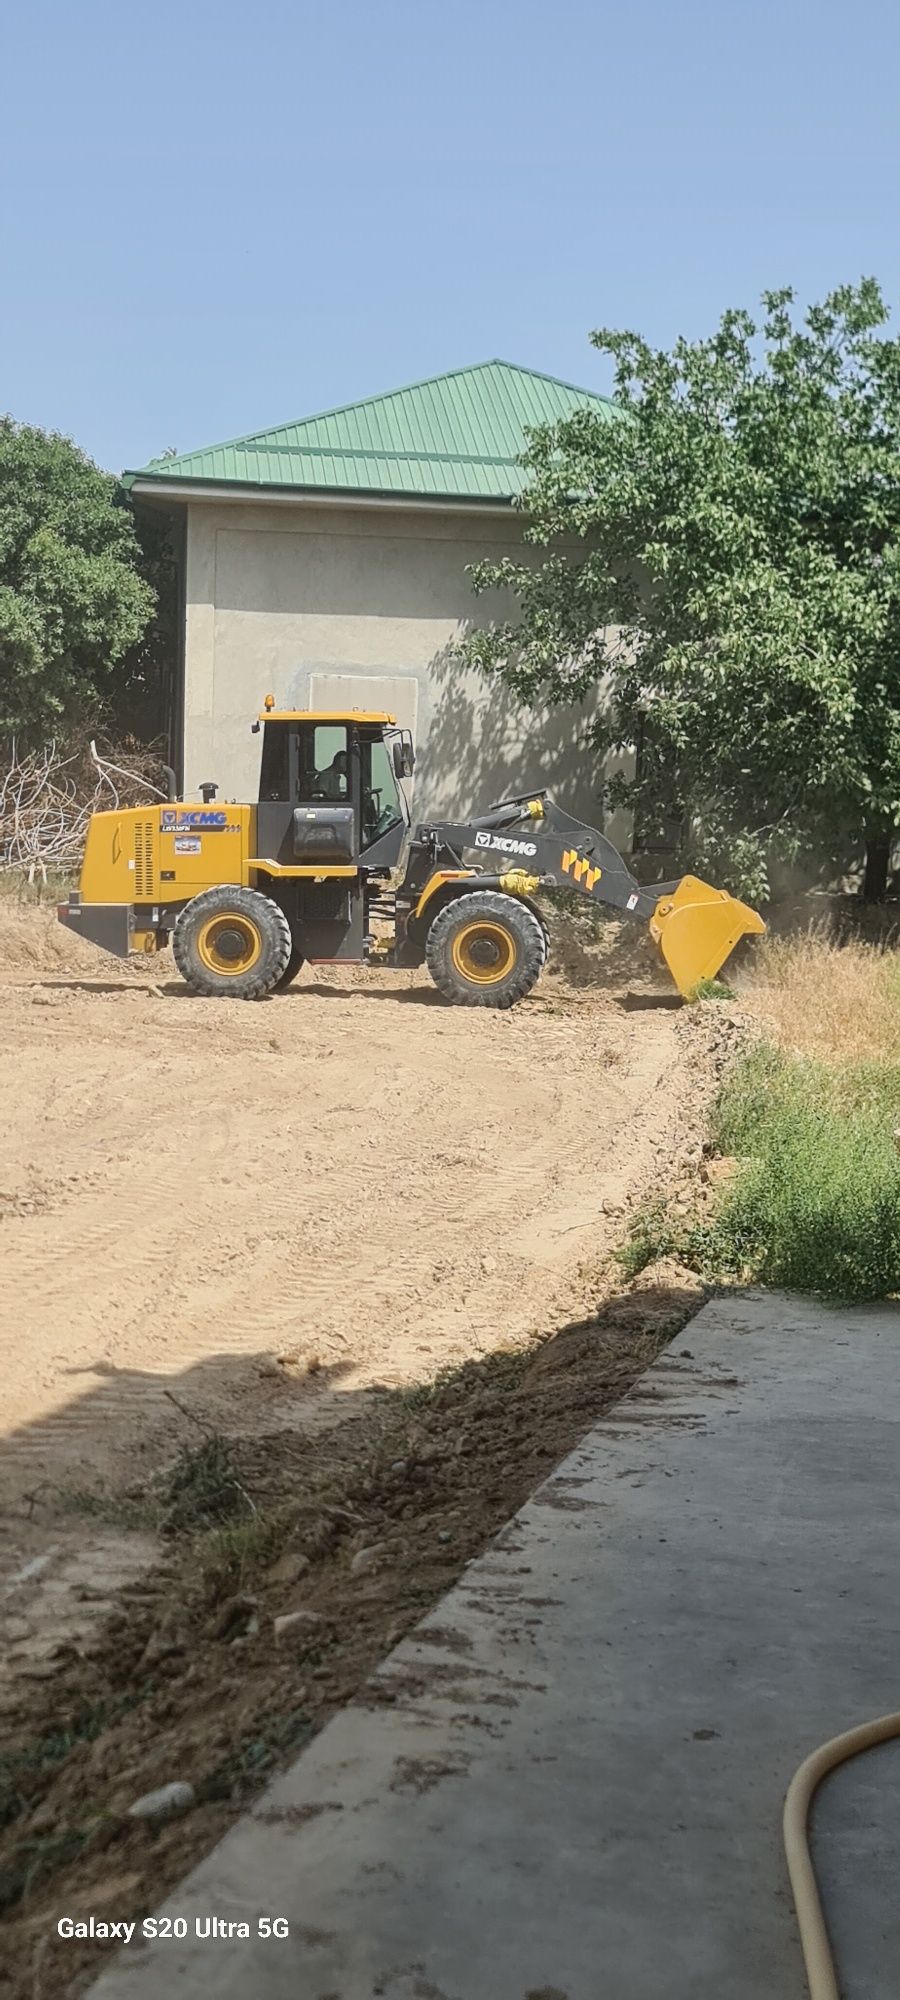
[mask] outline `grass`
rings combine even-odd
[[[0,869],[0,898],[12,903],[28,906],[52,904],[65,899],[73,886],[77,886],[77,872],[61,872],[48,869],[44,878],[38,870],[33,880],[29,880],[27,868],[16,867]]]
[[[159,1507],[149,1494],[132,1489],[122,1491],[110,1490],[102,1485],[95,1488],[74,1484],[56,1487],[48,1484],[47,1490],[56,1494],[56,1511],[63,1514],[68,1513],[129,1530],[152,1530],[158,1525]]]
[[[634,1272],[661,1252],[674,1250],[712,1281],[757,1281],[843,1300],[873,1300],[900,1292],[900,952],[820,924],[799,935],[766,937],[739,978],[740,998],[763,1032],[726,1081],[713,1116],[711,1137],[719,1154],[736,1159],[737,1171],[705,1213],[691,1223],[673,1219],[658,1202],[635,1218],[624,1254],[625,1268]]]
[[[51,1875],[78,1857],[85,1847],[92,1831],[91,1826],[77,1826],[26,1839],[18,1845],[14,1866],[0,1871],[0,1913],[10,1910],[27,1898],[31,1890],[45,1877]]]
[[[655,1259],[681,1249],[678,1233],[670,1221],[667,1203],[663,1198],[656,1197],[640,1205],[631,1222],[626,1240],[614,1253],[626,1280],[633,1280]]]
[[[798,936],[766,938],[740,979],[740,998],[763,1032],[725,1081],[713,1115],[711,1136],[716,1152],[737,1162],[734,1175],[687,1220],[656,1198],[636,1214],[618,1260],[630,1278],[662,1254],[675,1254],[713,1283],[760,1282],[841,1300],[864,1301],[900,1295],[900,951],[817,927]]]
[[[109,1728],[112,1722],[136,1704],[134,1695],[122,1695],[111,1701],[99,1701],[86,1707],[65,1723],[38,1738],[18,1744],[0,1754],[0,1828],[16,1820],[29,1804],[29,1782],[37,1775],[51,1772],[65,1761],[76,1744],[93,1742]]]
[[[690,997],[691,1001],[734,1001],[736,997],[735,990],[725,982],[717,978],[704,978],[697,982],[691,992]]]
[[[845,1300],[873,1300],[900,1292],[900,1162],[895,1135],[900,1106],[900,1065],[871,1060],[840,1066],[807,1056],[796,1056],[764,1043],[746,1055],[723,1090],[714,1116],[713,1137],[721,1153],[738,1157],[740,1169],[721,1200],[713,1220],[696,1230],[689,1249],[711,1275],[731,1275]]]
[[[263,1715],[257,1718],[254,1734],[241,1740],[229,1750],[228,1754],[205,1774],[198,1787],[197,1798],[206,1803],[218,1800],[236,1801],[259,1786],[273,1768],[287,1756],[295,1754],[313,1733],[314,1724],[309,1714],[302,1708],[290,1714]]]
[[[294,1515],[291,1509],[258,1510],[251,1517],[236,1524],[215,1529],[197,1539],[193,1553],[204,1599],[210,1605],[244,1589],[282,1553],[294,1525]]]
[[[740,996],[773,1042],[783,1049],[836,1062],[859,1062],[869,1059],[900,1062],[900,951],[858,939],[844,939],[828,925],[817,925],[798,935],[782,937],[770,935],[758,943],[740,979]]]
[[[165,1525],[169,1533],[191,1532],[252,1517],[255,1511],[252,1502],[238,1479],[231,1446],[219,1432],[210,1432],[198,1447],[183,1447],[169,1480],[166,1495]]]

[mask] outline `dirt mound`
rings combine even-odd
[[[80,973],[101,977],[108,966],[119,969],[116,960],[99,960],[97,950],[57,921],[55,904],[29,904],[8,891],[0,896],[0,981],[12,973]]]
[[[547,973],[555,988],[565,991],[606,988],[653,993],[672,1000],[674,988],[659,952],[648,937],[646,926],[631,919],[622,919],[576,900],[555,910],[549,903],[544,912],[551,930],[551,950]]]

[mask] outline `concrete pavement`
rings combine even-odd
[[[794,1767],[821,1740],[900,1703],[900,1616],[896,1591],[900,1392],[900,1315],[892,1308],[834,1311],[772,1295],[711,1302],[607,1421],[599,1424],[418,1629],[164,1906],[187,1922],[189,1937],[130,1947],[91,1989],[94,2000],[290,2000],[722,2000],[804,2000],[806,1989],[780,1844],[780,1805]],[[892,1866],[881,1866],[880,1940],[852,2000],[887,2000],[900,1959],[895,1828]],[[815,1818],[830,1885],[843,1881],[841,1827],[826,1796]],[[250,1923],[251,1938],[196,1939],[193,1926],[211,1915]],[[841,1950],[853,1959],[872,1901],[840,1914]],[[857,1851],[873,1821],[877,1757],[863,1785]],[[289,1920],[287,1939],[255,1936],[259,1916]]]

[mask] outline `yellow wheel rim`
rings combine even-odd
[[[452,940],[451,954],[454,967],[462,977],[474,984],[489,986],[502,982],[515,963],[516,951],[515,938],[502,924],[486,921],[479,921],[465,925]]]
[[[255,924],[242,913],[221,912],[203,924],[197,938],[197,947],[200,958],[206,969],[218,975],[235,976],[245,973],[255,965],[262,952],[263,940]]]

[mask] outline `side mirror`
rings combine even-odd
[[[393,742],[392,753],[394,771],[398,780],[412,776],[415,768],[415,757],[411,737],[407,730]]]

